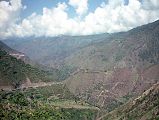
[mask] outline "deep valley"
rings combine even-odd
[[[3,120],[60,120],[159,120],[159,20],[124,32],[81,36],[72,36],[42,37],[10,38],[0,41],[0,107],[0,118]]]

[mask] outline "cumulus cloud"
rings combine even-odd
[[[81,16],[82,15],[86,13],[88,9],[88,0],[69,0],[69,5],[73,6],[76,10],[76,13]]]
[[[67,5],[64,3],[59,3],[57,6],[57,7],[51,9],[45,8],[43,8],[43,10],[42,15],[37,15],[39,14],[34,13],[30,16],[27,18],[22,20],[21,24],[15,26],[11,31],[13,31],[14,28],[15,33],[16,31],[17,36],[22,36],[20,37],[32,35],[39,36],[54,36],[62,34],[70,34],[69,32],[73,31],[72,30],[71,24],[72,25],[74,24],[74,20],[73,19],[69,19],[68,16],[67,11],[66,13]]]
[[[0,15],[0,25],[5,29],[0,31],[0,34],[4,36],[17,36],[22,37],[34,35],[35,36],[51,36],[64,35],[62,34],[69,35],[85,35],[103,33],[107,32],[111,33],[114,32],[125,31],[140,25],[155,21],[155,20],[159,19],[159,3],[155,0],[142,0],[142,3],[138,0],[129,0],[129,4],[125,5],[123,0],[109,0],[106,4],[102,3],[101,6],[97,7],[94,12],[91,12],[86,15],[82,20],[77,18],[79,17],[78,16],[74,18],[70,18],[68,14],[69,5],[66,3],[60,3],[55,7],[50,9],[46,8],[43,8],[43,10],[42,14],[38,14],[34,13],[28,17],[24,19],[23,19],[21,23],[17,24],[14,22],[10,25],[10,19],[14,19],[12,20],[15,21],[17,20],[13,17],[6,17],[5,19]],[[2,3],[0,5],[0,12],[4,14],[5,17],[5,15],[9,16],[14,13],[18,13],[22,6],[21,5],[19,2],[21,0],[13,0],[11,1],[17,3],[18,1],[19,5],[16,10],[12,10],[15,6],[13,4],[11,5],[10,6],[8,2]],[[2,7],[7,8],[3,6],[7,6],[13,8],[11,9],[3,10]],[[70,0],[69,3],[77,7],[77,3],[71,3]],[[84,13],[83,12],[79,12],[79,16]]]
[[[11,33],[7,32],[7,29],[12,26],[13,26],[14,23],[18,20],[20,11],[22,7],[21,0],[12,0],[9,2],[5,1],[1,1],[0,4],[0,29],[1,27],[0,32],[0,36],[6,36],[10,34]]]

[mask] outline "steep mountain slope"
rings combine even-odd
[[[1,47],[0,50],[0,88],[4,86],[11,86],[16,88],[20,86],[23,83],[27,82],[29,80],[31,82],[38,82],[42,81],[45,82],[58,80],[59,72],[57,71],[47,71],[41,70],[37,68],[25,63],[25,62],[20,59],[18,59],[14,57],[9,54]],[[7,48],[7,49],[11,50],[8,48]]]
[[[152,85],[159,81],[159,25],[159,21],[136,28],[131,30],[127,32],[113,34],[106,38],[110,40],[102,41],[90,45],[73,54],[65,59],[66,64],[70,65],[75,66],[79,69],[71,77],[66,80],[67,85],[73,93],[87,100],[92,103],[105,108],[109,111],[123,103],[129,99],[129,98],[134,97],[140,94],[147,89]]]
[[[159,118],[159,87],[159,83],[154,85],[153,86],[142,94],[142,95],[135,99],[130,101],[127,103],[123,105],[115,110],[100,118],[97,120],[158,120]]]

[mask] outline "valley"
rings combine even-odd
[[[0,96],[0,117],[4,119],[16,119],[21,120],[22,118],[34,120],[41,118],[51,120],[130,120],[157,120],[159,116],[158,112],[159,108],[158,100],[159,92],[158,86],[159,80],[159,20],[156,21],[125,32],[106,34],[108,33],[102,34],[83,36],[66,36],[48,37],[16,38],[1,40],[0,45]]]

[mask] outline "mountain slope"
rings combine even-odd
[[[76,73],[66,80],[67,85],[74,94],[78,95],[92,103],[105,108],[109,111],[122,104],[126,101],[132,97],[138,96],[140,94],[145,90],[146,90],[154,84],[159,81],[159,25],[159,21],[136,28],[131,30],[127,32],[113,34],[107,37],[108,40],[97,42],[99,43],[94,43],[83,48],[79,51],[66,58],[65,61],[67,65],[71,65],[79,68]],[[83,69],[83,71],[80,70]]]
[[[124,67],[124,65],[131,67],[131,66],[135,67],[135,65],[139,67],[139,68],[144,66],[140,64],[140,60],[147,68],[146,64],[149,63],[151,64],[156,63],[158,64],[159,58],[158,54],[159,52],[159,33],[158,35],[159,29],[159,21],[156,21],[156,22],[136,28],[133,29],[127,32],[111,34],[104,40],[97,43],[94,43],[83,48],[79,51],[74,54],[73,54],[65,59],[66,64],[67,64],[81,68],[85,69],[100,70],[106,70],[111,69],[115,66],[116,67]]]
[[[115,110],[100,118],[97,120],[158,120],[159,118],[159,88],[159,84],[155,84],[149,89],[142,94],[142,95],[135,99],[123,105]]]
[[[23,53],[17,51],[13,49],[12,49],[2,42],[0,40],[0,49],[7,52],[8,54],[12,56],[18,58],[16,59],[20,59],[26,63],[27,63],[31,62],[29,58],[30,57],[28,57]]]
[[[60,74],[58,70],[55,70],[45,71],[36,67],[33,67],[32,65],[25,63],[24,59],[19,58],[19,59],[16,58],[18,57],[13,55],[17,54],[21,54],[21,53],[14,50],[10,48],[6,45],[4,43],[0,42],[0,88],[3,88],[3,86],[11,86],[16,88],[21,87],[19,86],[23,83],[30,82],[36,83],[34,82],[43,82],[58,81],[60,77],[59,77],[61,73]]]
[[[19,38],[4,40],[5,43],[11,47],[26,54],[34,61],[36,61],[42,64],[53,67],[54,68],[58,68],[61,66],[63,66],[64,60],[64,59],[77,51],[82,48],[93,42],[97,42],[105,39],[108,35],[109,34],[100,34],[102,35],[84,36],[63,36],[47,38],[43,37],[37,38],[29,38],[17,39]]]

